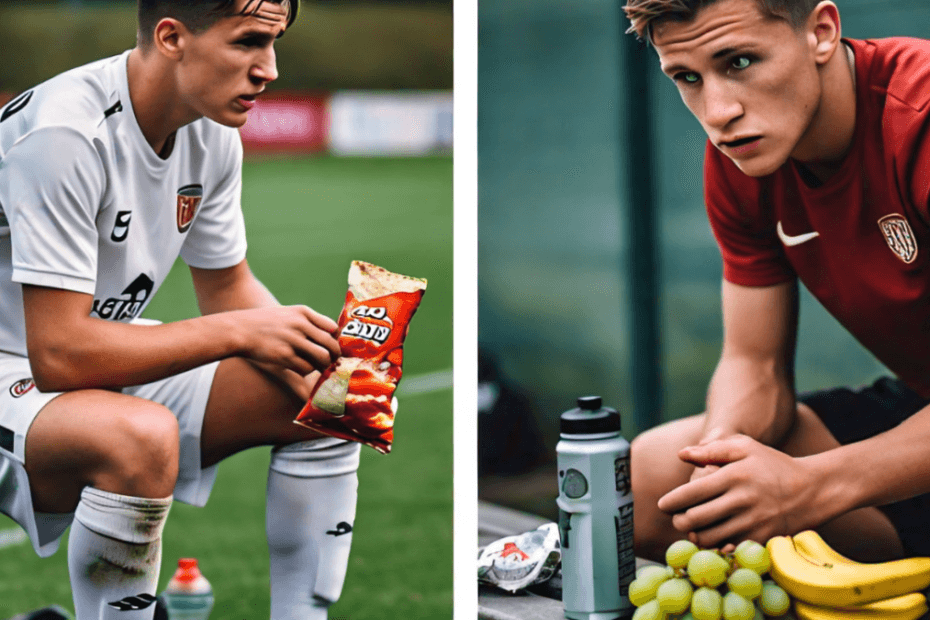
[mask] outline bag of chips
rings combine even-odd
[[[509,536],[496,541],[479,550],[478,561],[478,583],[487,583],[511,592],[547,581],[554,575],[561,563],[561,548],[558,527],[556,523],[545,523],[535,530],[514,536]]]
[[[393,439],[394,410],[391,405],[394,392],[402,375],[403,344],[409,328],[409,322],[418,307],[427,285],[426,280],[393,273],[377,266],[360,261],[353,261],[350,266],[346,301],[338,320],[338,340],[342,354],[323,374],[315,386],[307,403],[298,415],[294,422],[325,434],[366,444],[385,454],[390,452]]]

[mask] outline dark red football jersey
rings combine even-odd
[[[725,280],[745,286],[766,286],[798,278],[834,317],[895,374],[920,394],[930,397],[930,221],[927,202],[930,191],[930,41],[903,38],[875,40],[846,40],[854,49],[856,60],[856,124],[852,147],[839,171],[821,186],[813,188],[806,185],[795,163],[791,160],[770,176],[749,178],[708,141],[705,160],[705,198],[711,225],[723,255]]]

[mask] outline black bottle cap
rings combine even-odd
[[[619,414],[615,409],[602,407],[602,400],[600,396],[585,396],[577,399],[578,408],[567,411],[561,415],[560,430],[563,435],[578,435],[597,434],[617,432],[621,431],[621,419]]]

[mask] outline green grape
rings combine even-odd
[[[665,616],[664,612],[662,612],[657,601],[653,600],[636,609],[632,617],[632,620],[664,620]]]
[[[747,568],[737,568],[730,576],[727,581],[728,589],[750,600],[754,600],[761,595],[763,586],[761,577],[754,571]]]
[[[665,555],[667,564],[673,568],[684,568],[693,554],[699,550],[697,546],[688,540],[680,540],[671,544],[668,548]]]
[[[638,579],[645,579],[648,581],[661,578],[663,580],[668,578],[668,574],[667,567],[653,564],[649,564],[640,568],[637,572],[636,577]]]
[[[787,593],[780,586],[773,584],[764,584],[759,601],[760,606],[765,615],[778,617],[784,615],[788,610],[790,606],[790,599]]]
[[[754,606],[754,613],[753,620],[764,620],[763,612],[761,610],[758,606]]]
[[[760,544],[753,541],[745,541],[752,544],[746,544],[736,550],[734,556],[739,566],[745,568],[751,569],[760,575],[767,573],[771,567],[771,563],[768,550]]]
[[[655,593],[653,589],[641,579],[635,579],[628,585],[628,597],[632,605],[637,607],[641,606],[645,603],[654,598]]]
[[[694,620],[720,620],[722,613],[722,597],[718,591],[714,589],[706,587],[700,587],[693,593],[691,604],[691,610]]]
[[[728,592],[723,598],[723,620],[753,620],[754,612],[754,607],[751,601],[740,595],[734,592]]]
[[[697,586],[708,586],[714,588],[720,585],[726,581],[729,568],[728,562],[715,552],[708,550],[702,550],[693,554],[687,563],[687,570],[690,580]]]
[[[679,578],[668,580],[662,583],[657,590],[656,597],[660,607],[665,613],[680,614],[687,610],[691,601],[693,591],[691,585],[687,579]]]
[[[736,546],[734,550],[734,554],[742,549],[745,549],[746,547],[758,544],[757,542],[749,539],[743,541]]]
[[[630,583],[628,594],[629,599],[633,605],[638,607],[655,598],[657,590],[661,584],[669,579],[669,575],[665,567],[655,566],[649,566],[650,570],[644,570],[639,577]]]

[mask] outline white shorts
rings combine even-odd
[[[37,554],[42,557],[48,557],[57,551],[61,536],[73,520],[73,514],[46,514],[33,512],[29,482],[24,466],[26,434],[41,409],[61,392],[43,394],[33,385],[28,358],[0,353],[0,511],[13,519],[27,532]],[[180,447],[179,472],[174,494],[175,499],[197,506],[205,506],[216,477],[216,466],[200,469],[200,440],[203,420],[211,386],[219,361],[177,375],[145,385],[125,388],[122,393],[146,399],[163,405],[173,412],[178,419],[180,430]]]

